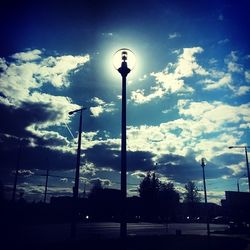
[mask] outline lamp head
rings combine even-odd
[[[127,51],[122,51],[122,61],[125,62],[127,61]]]
[[[232,146],[227,147],[230,149],[231,149],[234,147]]]
[[[200,159],[202,160],[199,162],[201,162],[201,166],[204,167],[206,164],[206,159],[204,157]]]
[[[131,71],[135,66],[136,61],[135,59],[135,55],[131,50],[126,48],[122,48],[115,52],[114,56],[113,57],[113,65],[115,68],[115,69],[119,71],[120,68],[127,68]]]

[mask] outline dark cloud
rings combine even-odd
[[[29,141],[26,139],[22,139],[21,143],[20,164],[20,168],[29,170],[34,169],[45,169],[49,168],[55,170],[71,169],[74,168],[76,157],[74,154],[62,152],[57,150],[52,150],[48,148],[39,146],[33,147],[29,146]],[[15,169],[18,161],[20,147],[20,143],[19,139],[11,137],[7,137],[2,135],[1,138],[2,140],[4,138],[0,144],[0,151],[1,155],[0,162],[2,169],[8,170]]]
[[[240,164],[238,163],[244,160],[244,155],[242,154],[243,155],[237,154],[232,154],[226,153],[228,154],[222,154],[213,158],[212,161],[217,164],[222,166],[235,164]]]
[[[177,155],[163,155],[159,160],[159,162],[158,167],[156,171],[165,176],[172,179],[182,183],[186,183],[189,180],[201,180],[202,178],[202,169],[200,163],[196,161],[193,157],[185,157]],[[210,162],[209,161],[205,167],[206,179],[211,179],[218,178],[224,175],[231,175],[233,171],[226,167],[222,167],[222,168]]]
[[[102,144],[103,145],[96,145],[92,148],[89,149],[85,151],[87,160],[94,163],[97,167],[108,167],[113,169],[114,170],[120,171],[121,162],[120,157],[120,150],[115,150],[110,146]],[[154,168],[154,164],[152,160],[153,154],[149,152],[139,151],[134,152],[128,151],[127,154],[127,170],[130,171],[140,170],[144,171],[148,171],[153,169]]]
[[[49,121],[55,121],[58,117],[58,112],[52,110],[51,104],[47,103],[32,103],[25,102],[21,106],[17,108],[12,106],[6,106],[0,103],[0,117],[4,118],[1,123],[0,132],[2,133],[9,134],[20,137],[24,137],[31,136],[31,133],[26,130],[26,126],[27,127],[32,124],[40,124]]]

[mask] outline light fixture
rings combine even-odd
[[[131,50],[126,48],[122,48],[115,52],[113,56],[113,64],[114,68],[118,70],[122,65],[122,63],[126,63],[128,68],[131,70],[133,70],[136,64],[136,59],[135,55]]]

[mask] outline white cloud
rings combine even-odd
[[[111,37],[115,34],[111,32],[105,32],[101,34],[103,35],[101,36],[110,37]]]
[[[179,114],[183,117],[172,121],[164,122],[156,126],[149,126],[145,125],[137,126],[129,126],[127,130],[128,146],[128,150],[133,151],[140,151],[142,150],[150,152],[154,154],[158,157],[165,154],[174,154],[182,156],[186,156],[192,153],[197,159],[202,155],[209,160],[216,156],[224,153],[228,153],[227,145],[238,145],[244,133],[238,126],[238,123],[247,125],[250,121],[250,112],[249,114],[250,103],[237,106],[234,106],[220,102],[193,102],[184,100],[180,100],[177,106]]]
[[[230,40],[228,38],[224,38],[226,39],[220,40],[218,42],[218,44],[222,45],[220,44],[225,44],[229,42]]]
[[[227,73],[228,74],[225,74],[222,78],[217,81],[216,81],[209,79],[205,79],[198,82],[205,84],[204,89],[207,90],[212,90],[217,89],[223,87],[229,87],[231,88],[232,79],[231,74]]]
[[[202,118],[202,119],[206,119],[216,124],[221,125],[225,123],[236,123],[240,121],[243,122],[248,122],[250,119],[250,112],[249,114],[250,103],[237,106],[234,106],[220,102],[214,102],[210,103],[206,102],[193,102],[189,103],[185,106],[180,106],[179,104],[179,113],[186,116],[191,116],[193,119],[198,120]]]
[[[10,56],[14,59],[22,61],[32,61],[36,60],[41,59],[41,57],[42,51],[37,49],[30,51],[23,52],[17,53],[13,54],[15,55]]]
[[[132,173],[131,172],[131,176],[133,176],[137,178],[138,179],[139,179],[143,178],[147,176],[147,172],[143,172],[143,171],[138,170],[136,171]]]
[[[231,72],[238,72],[239,73],[243,71],[243,69],[242,65],[239,64],[234,62],[228,62],[227,67],[228,65],[228,71]]]
[[[59,126],[67,124],[71,121],[68,112],[80,107],[73,103],[70,98],[63,96],[58,96],[40,92],[40,88],[46,84],[50,84],[57,88],[64,86],[66,87],[70,85],[69,78],[70,74],[89,61],[89,55],[81,56],[73,56],[69,55],[65,56],[50,57],[44,58],[42,51],[38,50],[34,50],[32,51],[22,52],[14,54],[12,57],[16,61],[9,63],[3,57],[0,61],[0,66],[2,70],[0,77],[1,91],[5,97],[1,97],[0,101],[2,104],[16,108],[33,107],[39,107],[41,108],[40,112],[43,112],[43,117],[34,123],[29,124],[25,129],[31,133],[44,140],[49,142],[47,146],[53,149],[68,152],[72,152],[72,147],[66,148],[70,144],[65,137],[61,136],[58,132],[51,131],[48,129],[52,126]],[[36,147],[36,141],[33,141],[31,146]],[[41,115],[39,112],[38,117]],[[31,110],[30,112],[35,112]]]
[[[168,35],[168,39],[172,39],[181,37],[181,34],[180,34],[176,32],[175,32],[173,33],[172,33]]]
[[[51,56],[47,58],[46,58],[41,62],[41,66],[39,67],[38,72],[33,72],[38,76],[36,77],[38,81],[43,83],[50,82],[53,86],[57,87],[61,87],[64,86],[68,87],[70,83],[69,83],[68,79],[70,71],[76,70],[81,66],[83,65],[90,60],[90,59],[89,55],[82,56],[78,56],[67,55],[63,56],[53,57]]]
[[[104,110],[102,106],[98,106],[96,107],[91,107],[90,110],[93,116],[96,117],[100,117],[98,116],[104,112]]]
[[[181,49],[175,49],[177,50],[172,50],[172,53],[175,54],[179,55],[181,53]]]
[[[110,112],[114,112],[115,110],[115,104],[113,102],[109,103],[107,103],[101,99],[97,97],[95,97],[91,99],[92,102],[96,104],[97,104],[97,106],[91,107],[90,106],[90,110],[91,112],[93,117],[99,117],[100,115],[101,114],[105,112],[110,113]]]
[[[248,70],[246,71],[245,72],[245,78],[246,82],[249,82],[250,84],[250,71]]]
[[[33,92],[29,97],[29,103],[38,103],[43,105],[47,107],[47,111],[51,113],[50,120],[46,121],[42,123],[37,123],[37,126],[45,128],[50,126],[57,125],[61,125],[65,123],[67,123],[66,124],[70,122],[70,116],[67,114],[71,111],[79,108],[79,105],[73,104],[71,99],[67,97],[63,96],[54,96],[49,94],[37,92]]]
[[[145,73],[140,79],[139,77],[139,81],[143,81],[147,79],[147,75]]]
[[[240,86],[238,90],[236,92],[235,90],[235,95],[238,96],[242,96],[246,94],[250,91],[250,86]]]
[[[68,78],[71,72],[77,69],[88,61],[89,61],[89,55],[81,56],[70,56],[72,55],[62,56],[52,57],[52,56],[42,59],[38,61],[29,61],[35,58],[35,55],[39,54],[40,58],[42,55],[41,51],[35,50],[37,52],[31,51],[23,52],[15,54],[12,58],[18,58],[17,62],[9,63],[2,58],[0,62],[2,70],[4,69],[0,76],[1,91],[8,101],[8,103],[5,99],[5,104],[9,103],[16,106],[20,106],[24,102],[29,102],[33,91],[40,88],[45,84],[51,84],[55,87],[69,86],[69,82]],[[22,58],[23,61],[18,61]]]
[[[209,64],[214,64],[218,62],[219,61],[214,58],[210,58],[212,59],[209,59]]]
[[[239,58],[237,54],[238,54],[237,51],[231,51],[231,53],[226,57],[224,61],[228,68],[228,72],[239,73],[243,71],[243,66],[241,64],[237,63],[237,62]]]
[[[154,77],[156,82],[156,86],[150,88],[151,93],[145,96],[144,90],[139,89],[139,90],[132,91],[131,100],[138,104],[146,103],[156,98],[161,98],[165,95],[169,93],[177,93],[181,94],[194,92],[194,89],[192,87],[185,85],[183,78],[191,77],[195,74],[200,75],[206,75],[209,73],[205,69],[196,62],[195,54],[203,52],[203,49],[200,47],[195,47],[191,48],[184,48],[183,53],[178,56],[178,60],[176,64],[169,63],[166,68],[162,71],[158,72],[152,72],[150,75]]]
[[[131,98],[129,98],[137,104],[141,104],[150,102],[153,98],[154,99],[158,97],[160,98],[166,93],[161,89],[163,88],[158,88],[157,90],[152,93],[148,95],[144,95],[144,90],[140,90],[132,91],[131,94]]]
[[[195,54],[203,52],[203,49],[200,47],[194,47],[192,48],[185,48],[184,47],[183,52],[179,57],[176,67],[175,72],[176,78],[189,77],[193,76],[194,72],[195,73],[199,75],[207,75],[208,73],[205,69],[196,62]]]

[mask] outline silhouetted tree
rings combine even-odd
[[[177,206],[179,205],[179,201],[180,199],[179,194],[175,189],[174,184],[171,182],[167,182],[169,183],[161,183],[160,191],[159,194],[159,198],[160,214],[162,218],[163,219],[168,221],[171,220],[175,219],[176,211]]]
[[[166,219],[170,217],[174,217],[176,208],[179,203],[179,196],[178,192],[174,189],[174,184],[170,182],[168,183],[163,183],[156,177],[155,173],[148,172],[147,175],[141,182],[138,190],[141,198],[144,205],[144,213],[146,213],[147,218],[151,219],[155,219],[160,214],[162,218]]]
[[[100,179],[96,179],[91,189],[88,197],[91,198],[95,198],[99,196],[97,195],[101,192],[99,191],[104,189],[103,188],[102,183]]]
[[[190,181],[185,185],[186,192],[184,194],[184,203],[187,203],[187,211],[190,218],[192,220],[196,217],[199,209],[198,208],[197,203],[199,203],[201,199],[199,192],[198,194],[198,189],[195,183],[196,182]]]
[[[151,201],[155,200],[158,196],[161,184],[159,180],[156,176],[155,173],[152,173],[148,172],[147,175],[141,182],[138,190],[139,192],[140,197],[145,200],[151,200]]]
[[[160,182],[158,178],[159,177],[156,177],[155,173],[148,172],[146,177],[141,181],[138,191],[141,198],[142,199],[143,209],[142,213],[146,220],[155,220],[157,217],[159,209],[159,204],[158,199],[160,187]]]
[[[185,185],[186,192],[184,194],[184,202],[189,203],[195,203],[200,202],[201,198],[196,185],[195,182],[191,181],[187,181],[189,182]]]

